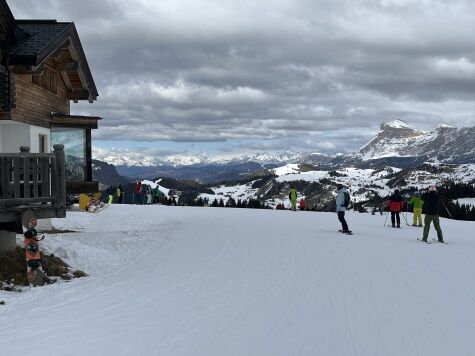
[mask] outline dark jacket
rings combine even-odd
[[[440,199],[438,193],[435,191],[431,191],[423,195],[424,204],[423,206],[423,210],[425,214],[432,215],[439,215],[439,209]]]

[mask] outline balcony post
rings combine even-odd
[[[60,144],[56,144],[53,146],[55,157],[56,157],[55,161],[56,167],[57,177],[54,178],[58,181],[56,185],[57,189],[58,208],[66,208],[66,192],[65,169],[65,160],[64,145]]]

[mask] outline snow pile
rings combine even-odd
[[[142,180],[141,183],[143,185],[147,185],[151,187],[151,189],[156,189],[154,188],[158,187],[159,191],[168,197],[170,189],[164,187],[159,184],[162,180],[163,179],[159,179],[155,181],[146,180]]]
[[[60,253],[73,267],[84,270],[90,277],[15,293],[0,292],[0,299],[7,303],[0,306],[0,337],[3,355],[27,356],[33,353],[37,356],[65,355],[72,356],[95,355],[107,356],[158,355],[256,356],[373,355],[397,356],[404,355],[436,356],[449,355],[472,355],[475,351],[475,271],[473,223],[443,220],[441,224],[449,245],[420,243],[415,238],[421,236],[421,229],[405,226],[402,230],[383,227],[385,216],[347,213],[347,219],[355,234],[351,237],[335,232],[339,227],[335,214],[263,210],[149,206],[112,206],[99,214],[69,213],[67,219],[53,221],[54,227],[78,231],[74,233],[47,236],[43,245],[46,250]]]
[[[300,169],[298,164],[287,164],[287,165],[273,169],[274,174],[278,176],[287,175],[287,174],[296,173],[300,173]]]
[[[468,205],[475,206],[475,198],[460,198],[462,199],[458,199],[454,201],[457,202],[461,205]]]

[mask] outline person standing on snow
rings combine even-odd
[[[338,190],[336,200],[336,211],[338,215],[338,218],[342,225],[342,229],[341,232],[346,233],[351,233],[351,232],[348,227],[348,225],[345,219],[345,213],[346,209],[345,198],[346,189],[342,184],[338,184],[337,187]]]
[[[291,202],[291,208],[293,211],[297,211],[296,210],[297,192],[294,186],[292,186],[290,191],[289,194],[289,198]]]
[[[432,186],[429,188],[429,192],[423,195],[424,204],[423,207],[425,214],[424,223],[423,238],[422,240],[426,243],[428,238],[430,227],[430,223],[433,222],[438,237],[438,241],[444,243],[443,235],[442,231],[440,227],[439,210],[439,206],[441,202],[440,198],[437,191],[436,186]]]
[[[150,186],[147,186],[146,189],[146,204],[150,205],[151,203],[152,205],[152,190]]]
[[[141,194],[141,204],[143,205],[147,204],[147,185],[143,184],[141,186],[140,196]]]
[[[396,222],[397,224],[397,228],[400,228],[400,217],[399,213],[403,210],[404,203],[403,199],[398,189],[396,189],[391,197],[390,196],[389,208],[391,212],[391,218],[392,228],[396,227]]]
[[[108,204],[112,204],[113,202],[114,190],[115,190],[114,186],[111,186],[107,189],[106,193],[108,196]]]
[[[119,185],[116,191],[117,201],[118,204],[122,204],[123,202],[124,192],[123,188],[119,183]]]
[[[422,227],[422,209],[424,202],[421,198],[421,194],[417,190],[407,204],[412,205],[413,205],[413,222],[412,226],[417,226]]]
[[[134,188],[134,199],[133,203],[136,204],[141,204],[142,200],[141,199],[141,181],[136,181]]]
[[[153,190],[153,204],[158,204],[160,200],[160,194],[161,194],[159,189],[158,184]]]
[[[375,215],[377,209],[379,212],[381,216],[383,213],[383,204],[382,199],[377,192],[372,198],[372,201],[374,205],[372,212],[372,215]]]

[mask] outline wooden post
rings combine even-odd
[[[15,232],[0,230],[0,252],[9,252],[15,250],[16,246],[16,236]]]
[[[65,160],[64,145],[60,144],[55,144],[53,147],[56,159],[55,160],[56,170],[57,177],[56,175],[55,179],[58,183],[54,185],[57,187],[57,194],[58,208],[66,208],[66,192],[65,169]]]

